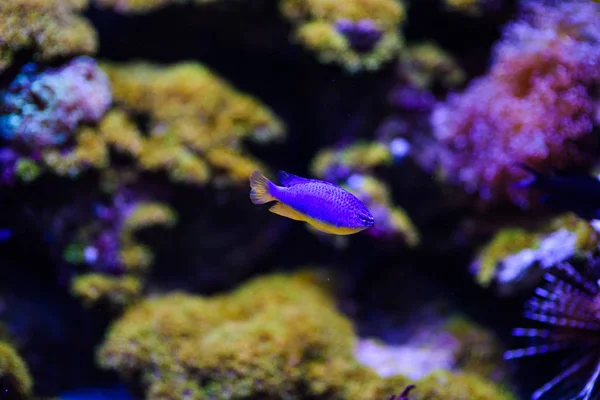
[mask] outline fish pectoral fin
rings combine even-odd
[[[305,220],[304,216],[292,208],[280,202],[278,202],[269,208],[272,213],[280,215],[294,220],[301,221]]]

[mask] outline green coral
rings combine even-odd
[[[336,310],[334,299],[322,277],[307,271],[291,275],[277,274],[256,278],[232,292],[209,298],[178,293],[145,300],[131,307],[110,329],[106,339],[98,352],[98,362],[103,368],[115,370],[131,385],[144,391],[147,399],[250,399],[254,398],[281,399],[325,398],[335,400],[369,400],[386,397],[413,382],[401,376],[383,379],[369,368],[359,365],[352,355],[356,339],[351,323]],[[477,400],[487,393],[490,400],[510,399],[492,384],[464,374],[448,375],[449,388],[437,388],[438,382],[429,377],[416,384],[426,396],[415,399],[442,399],[441,394],[449,396],[443,400],[462,399],[464,393],[472,393]]]
[[[487,379],[498,381],[503,380],[506,376],[504,368],[503,350],[498,339],[489,331],[462,315],[455,315],[447,320],[442,330],[449,333],[459,341],[460,345],[455,356],[457,361],[457,369],[462,372],[471,373],[475,373]]]
[[[519,227],[509,227],[501,230],[485,245],[479,251],[473,264],[477,272],[476,278],[478,283],[484,286],[489,286],[497,275],[498,267],[503,260],[524,250],[536,250],[550,235],[562,230],[575,235],[574,252],[573,257],[580,257],[597,250],[599,235],[588,222],[571,213],[567,213],[554,218],[535,229],[527,229]]]
[[[92,25],[76,13],[87,7],[87,0],[11,0],[0,2],[0,66],[0,73],[11,65],[15,53],[22,50],[33,50],[37,59],[47,61],[57,57],[86,54],[93,54],[97,47],[97,35]]]
[[[188,62],[166,67],[144,63],[133,63],[125,65],[109,63],[101,64],[111,80],[114,99],[120,110],[108,114],[100,125],[100,132],[106,143],[133,157],[141,170],[166,171],[173,180],[197,184],[206,184],[212,177],[219,183],[244,184],[255,169],[266,170],[266,166],[246,153],[242,146],[242,139],[248,139],[261,143],[282,139],[285,135],[285,125],[267,107],[254,98],[237,90],[202,64]],[[132,121],[135,116],[143,115],[149,118],[149,132],[140,132]]]
[[[80,299],[84,305],[90,307],[102,303],[124,307],[129,305],[136,301],[141,294],[143,287],[140,279],[133,276],[124,276],[114,277],[96,273],[89,273],[76,276],[71,283],[71,293],[76,297]]]
[[[33,382],[25,363],[14,348],[4,341],[0,341],[0,385],[4,390],[1,397],[10,400],[25,400],[30,398],[32,394]]]
[[[498,386],[481,377],[480,375],[472,373],[452,373],[445,371],[439,371],[429,375],[417,383],[413,393],[416,400],[515,400],[514,395]]]
[[[393,0],[281,0],[280,5],[281,14],[294,25],[294,37],[305,47],[316,53],[320,61],[324,63],[333,63],[341,65],[349,72],[357,72],[363,70],[375,70],[380,68],[384,63],[393,59],[403,46],[403,40],[399,32],[401,23],[405,20],[406,14],[403,4],[399,1]],[[336,29],[335,23],[342,20],[357,22],[363,20],[372,21],[382,32],[382,37],[369,52],[359,52],[353,49],[349,40]]]

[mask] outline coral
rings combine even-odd
[[[503,380],[506,376],[503,367],[502,349],[498,339],[489,331],[465,317],[460,315],[455,315],[448,319],[445,323],[442,329],[457,339],[460,344],[454,355],[456,362],[456,368],[462,372],[477,374],[487,379],[498,382]]]
[[[142,116],[149,118],[148,131],[142,138],[132,122],[120,114],[108,115],[112,119],[104,124],[105,137],[110,138],[114,145],[135,156],[141,168],[149,170],[166,170],[173,180],[202,184],[207,182],[212,173],[226,182],[240,183],[247,181],[247,172],[264,166],[242,152],[242,140],[247,138],[262,144],[284,136],[284,126],[267,108],[251,97],[240,93],[204,66],[193,63],[183,63],[169,67],[160,67],[148,64],[135,63],[126,65],[102,64],[112,83],[115,100],[121,109],[133,117]]]
[[[4,341],[0,341],[0,389],[3,399],[12,400],[29,400],[32,393],[33,381],[30,375],[27,367],[25,363],[13,347]]]
[[[153,255],[151,249],[137,240],[135,236],[136,232],[151,226],[173,227],[177,219],[173,210],[165,204],[136,199],[136,194],[126,190],[120,190],[113,194],[114,198],[111,205],[96,204],[94,219],[80,226],[70,244],[65,247],[64,259],[71,264],[82,266],[90,272],[74,277],[71,283],[71,291],[77,297],[81,298],[86,305],[91,306],[100,301],[113,306],[122,306],[130,304],[141,295],[145,276],[148,268],[153,263]]]
[[[472,81],[464,93],[452,95],[434,111],[431,119],[439,149],[439,168],[444,179],[463,186],[468,193],[477,193],[485,202],[510,201],[522,207],[533,204],[528,192],[511,187],[513,183],[526,177],[525,172],[514,166],[523,163],[543,171],[553,168],[588,167],[595,144],[590,134],[594,125],[595,100],[592,89],[600,80],[600,71],[594,66],[600,62],[600,5],[585,1],[566,1],[554,6],[548,4],[531,2],[525,5],[523,18],[505,28],[503,38],[494,48],[494,60],[487,75]]]
[[[438,370],[471,373],[477,374],[491,381],[500,382],[505,378],[505,367],[499,342],[491,332],[467,318],[459,314],[454,314],[449,317],[440,315],[425,324],[420,317],[418,326],[402,326],[408,337],[397,344],[390,344],[371,339],[361,338],[355,347],[355,356],[360,363],[373,369],[382,377],[386,378],[398,375],[402,375],[415,381],[421,379]]]
[[[425,90],[430,90],[434,84],[438,83],[447,88],[453,88],[463,83],[466,78],[465,72],[462,70],[453,56],[441,48],[436,43],[429,41],[412,44],[405,49],[401,57],[399,57],[397,71],[399,78],[407,84]]]
[[[535,229],[527,229],[516,227],[509,227],[501,230],[494,236],[492,240],[480,249],[472,265],[472,269],[476,272],[477,283],[488,287],[494,280],[498,285],[500,292],[506,295],[511,294],[536,282],[542,274],[541,270],[546,269],[560,262],[584,258],[596,251],[600,237],[591,224],[570,213],[553,218]]]
[[[238,288],[235,292],[211,298],[193,297],[181,293],[144,301],[128,311],[111,329],[105,342],[99,352],[99,361],[103,367],[118,370],[126,380],[138,376],[140,380],[132,383],[142,386],[149,399],[162,398],[181,398],[200,399],[227,393],[227,398],[247,398],[259,394],[266,398],[284,397],[297,398],[304,391],[327,391],[331,384],[315,382],[315,371],[339,359],[340,365],[348,363],[354,338],[350,323],[336,312],[330,296],[303,275],[291,276],[275,275],[257,279]],[[329,381],[337,378],[329,375]]]
[[[11,65],[15,53],[24,50],[34,51],[35,57],[45,61],[58,57],[86,54],[92,54],[96,51],[97,39],[95,30],[87,20],[75,14],[87,5],[87,0],[12,0],[0,2],[0,18],[3,22],[0,29],[0,73]]]
[[[510,392],[495,385],[484,379],[479,375],[471,373],[460,373],[454,374],[449,372],[442,371],[431,374],[415,384],[416,388],[413,392],[417,400],[511,400],[516,398]]]
[[[111,103],[110,84],[107,77],[92,58],[80,57],[57,69],[50,69],[40,72],[36,71],[36,64],[31,63],[25,66],[19,75],[1,96],[0,137],[11,142],[17,141],[33,149],[62,144],[74,133],[79,125],[85,123],[95,123],[101,119]]]
[[[402,40],[398,32],[401,23],[405,17],[405,11],[401,2],[390,0],[351,0],[340,3],[334,0],[281,0],[280,5],[281,14],[294,25],[294,36],[305,47],[315,52],[320,60],[325,63],[334,63],[342,65],[347,71],[356,72],[364,69],[371,70],[377,69],[396,56],[402,45]]]
[[[531,397],[537,399],[572,398],[590,399],[598,397],[598,372],[600,368],[600,345],[598,333],[600,329],[598,307],[600,290],[598,286],[598,262],[594,262],[585,264],[580,271],[568,264],[560,264],[547,271],[544,277],[544,283],[535,291],[535,295],[526,303],[524,315],[529,321],[530,326],[512,330],[514,336],[524,338],[530,342],[528,346],[505,352],[505,359],[511,359],[557,353],[563,354],[570,361],[561,364],[559,374],[537,390]]]
[[[89,307],[101,303],[107,303],[111,305],[115,305],[121,308],[129,305],[139,298],[143,288],[140,280],[132,276],[127,276],[113,277],[97,273],[89,273],[80,275],[74,278],[71,284],[71,291],[73,295],[81,300],[83,304]]]

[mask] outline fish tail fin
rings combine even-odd
[[[251,201],[255,204],[262,204],[270,202],[276,200],[271,194],[270,187],[274,184],[259,171],[255,171],[251,174],[250,179],[251,192],[250,195]]]

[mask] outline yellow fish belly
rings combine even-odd
[[[363,227],[358,228],[338,227],[332,224],[327,223],[311,217],[298,211],[286,204],[278,202],[268,209],[273,213],[298,221],[304,221],[320,231],[331,234],[342,235],[348,235],[356,233],[364,229]]]

